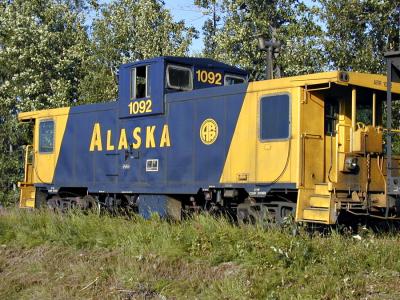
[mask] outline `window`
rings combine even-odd
[[[54,121],[52,120],[48,120],[44,121],[41,121],[39,125],[39,152],[42,153],[49,153],[53,152],[54,148]]]
[[[327,99],[326,98],[325,105],[325,134],[335,136],[336,126],[338,119],[338,112],[339,108],[338,101]]]
[[[192,70],[189,68],[180,66],[172,65],[168,65],[167,68],[167,87],[172,89],[181,90],[192,90],[193,88],[193,79]]]
[[[357,122],[361,122],[365,124],[366,125],[371,125],[372,123],[372,103],[357,101],[356,110],[356,118]]]
[[[139,67],[133,68],[131,72],[131,99],[136,99],[149,97],[148,78],[148,67],[146,66],[141,66]]]
[[[261,140],[272,140],[285,139],[289,138],[289,129],[290,123],[289,116],[290,112],[289,107],[289,95],[285,94],[280,95],[266,96],[261,98],[260,103],[260,136]]]
[[[236,75],[230,75],[226,74],[224,80],[224,84],[225,86],[228,85],[240,84],[245,82],[247,81],[245,77],[240,76]]]

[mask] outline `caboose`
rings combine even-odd
[[[248,82],[248,75],[246,71],[210,59],[200,58],[160,57],[120,66],[118,99],[111,102],[20,113],[18,117],[20,121],[34,123],[33,144],[26,147],[24,182],[20,183],[20,207],[27,208],[46,206],[59,209],[78,208],[134,209],[147,218],[154,211],[162,216],[180,219],[186,213],[205,211],[231,213],[240,223],[281,222],[289,215],[295,215],[296,221],[327,224],[340,222],[341,216],[364,215],[387,219],[399,217],[399,204],[396,193],[388,193],[387,159],[384,153],[383,105],[386,98],[387,85],[385,76],[338,71],[252,82]],[[394,82],[391,86],[391,95],[400,94],[400,84]],[[397,176],[397,159],[391,156],[392,173]]]

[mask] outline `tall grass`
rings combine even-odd
[[[255,299],[292,299],[397,298],[400,294],[398,283],[400,272],[400,240],[397,235],[377,236],[367,231],[360,240],[333,232],[328,236],[303,234],[292,236],[288,230],[253,227],[237,227],[224,220],[201,215],[179,223],[171,223],[159,220],[155,215],[150,221],[138,217],[131,220],[120,217],[74,214],[56,214],[43,211],[11,211],[0,216],[0,278],[0,298],[57,298],[146,298]]]

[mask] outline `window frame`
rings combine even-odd
[[[341,101],[337,98],[325,98],[324,101],[324,135],[331,137],[329,136],[335,137],[337,133],[336,128],[339,123],[339,117]],[[327,114],[328,106],[333,107],[334,115],[329,115]],[[329,131],[328,130],[328,121],[331,122],[332,127],[331,129],[333,130]]]
[[[55,150],[55,137],[56,127],[56,123],[54,119],[43,119],[45,120],[40,120],[38,125],[38,152],[41,154],[53,154]],[[52,150],[47,152],[48,151],[41,151],[41,124],[46,122],[50,122],[50,120],[53,124],[53,128],[52,141]]]
[[[145,65],[143,66],[139,66],[133,67],[130,71],[130,100],[143,99],[150,98],[149,91],[149,65]],[[144,67],[147,69],[146,70],[145,74],[146,78],[145,97],[136,98],[136,89],[137,85],[136,83],[137,75],[137,68],[139,67]]]
[[[175,90],[192,91],[194,87],[193,81],[194,81],[193,73],[192,68],[178,65],[172,64],[168,64],[166,68],[166,80],[167,88],[173,89]],[[190,82],[190,88],[186,89],[182,89],[181,87],[177,87],[170,84],[169,71],[169,70],[171,67],[177,69],[189,71],[191,79]]]
[[[241,83],[236,83],[239,84],[247,83],[248,81],[248,80],[247,76],[242,76],[234,74],[226,73],[224,76],[224,86],[231,86],[227,84],[227,77],[230,77],[234,79],[242,79],[245,80]],[[234,85],[236,84],[232,84],[230,85]]]
[[[291,139],[292,133],[292,97],[290,92],[277,92],[279,93],[265,94],[261,95],[258,100],[258,115],[257,120],[258,124],[258,137],[259,141],[263,143],[268,142],[272,142],[287,141]],[[267,139],[263,139],[261,134],[262,128],[261,117],[262,119],[261,103],[263,99],[264,98],[276,96],[284,96],[284,95],[288,96],[288,136],[284,138]]]

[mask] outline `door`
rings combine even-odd
[[[337,156],[337,128],[339,109],[339,103],[336,99],[330,98],[326,98],[324,102],[325,108],[324,127],[325,149],[325,182],[335,182],[337,174],[336,160]]]
[[[325,165],[324,132],[324,113],[325,113],[323,97],[315,92],[308,92],[305,99],[300,104],[301,108],[300,147],[300,186],[314,189],[314,184],[325,182]]]
[[[34,160],[33,164],[34,176],[34,183],[51,183],[53,179],[55,164],[55,129],[56,125],[55,123],[55,119],[51,118],[46,119],[37,120],[35,134],[36,132],[34,147]]]
[[[291,94],[288,92],[275,92],[271,94],[259,94],[258,111],[257,117],[258,121],[257,147],[256,182],[291,182],[290,166],[291,142]]]

